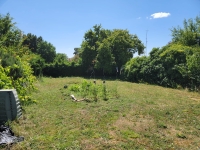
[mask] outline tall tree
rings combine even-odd
[[[37,53],[41,55],[41,56],[45,61],[47,63],[53,63],[54,60],[56,56],[56,52],[55,48],[52,44],[47,42],[48,41],[43,41],[45,42],[40,42],[38,45]]]
[[[54,63],[63,64],[67,63],[68,62],[69,62],[67,55],[63,53],[56,53],[56,56],[54,60]]]
[[[171,30],[172,34],[172,41],[178,43],[188,46],[193,46],[197,45],[197,39],[200,39],[200,16],[198,16],[194,19],[190,19],[186,20],[186,18],[183,23],[183,28],[182,28],[179,26],[175,28],[174,26]]]
[[[15,24],[17,24],[12,22],[13,18],[11,18],[9,12],[6,16],[0,15],[0,46],[7,46],[5,47],[11,46],[15,46],[19,45],[22,40],[22,31],[18,29],[15,25]]]
[[[95,25],[94,27],[93,25],[93,30],[91,29],[85,33],[84,38],[84,40],[81,45],[81,54],[80,54],[82,59],[82,63],[84,68],[94,67],[94,66],[96,59],[97,54],[97,50],[99,46],[99,42],[100,44],[107,36],[108,30],[104,30],[101,26],[102,25]]]
[[[103,74],[104,72],[111,73],[112,71],[112,67],[114,63],[114,58],[112,54],[110,45],[109,41],[105,39],[99,46],[98,51],[97,57],[96,58],[96,62],[95,66],[99,69],[103,69]]]
[[[108,39],[111,44],[112,53],[115,59],[116,66],[119,68],[120,68],[128,61],[132,58],[134,53],[138,52],[139,55],[143,53],[145,47],[144,46],[141,41],[140,41],[136,35],[131,35],[128,30],[125,30],[115,29],[109,37]]]
[[[28,47],[33,53],[37,53],[37,49],[38,41],[37,43],[38,39],[37,41],[37,36],[30,33],[28,33],[28,34],[23,36],[24,40],[23,43],[23,45],[28,46]]]
[[[81,48],[81,52],[80,57],[82,58],[82,62],[83,66],[87,68],[95,66],[95,63],[98,62],[96,65],[97,68],[109,68],[110,66],[111,65],[105,66],[102,64],[106,63],[107,65],[106,60],[100,60],[107,56],[108,62],[113,62],[113,58],[116,65],[116,67],[121,68],[126,62],[132,58],[134,53],[138,52],[139,55],[143,53],[145,47],[144,46],[137,36],[135,35],[130,34],[128,30],[124,30],[116,29],[112,31],[103,29],[100,25],[95,25],[93,30],[88,30],[90,31],[86,32],[84,37],[85,39],[82,43]],[[102,54],[104,53],[109,53],[107,54]],[[107,71],[110,69],[106,69]]]

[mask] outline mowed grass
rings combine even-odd
[[[84,150],[106,149],[119,150],[123,149],[127,150],[142,149],[152,150],[161,149],[189,149],[194,150],[200,148],[200,94],[189,92],[185,90],[177,90],[151,85],[140,84],[118,81],[105,81],[106,89],[113,94],[108,95],[109,99],[107,101],[100,99],[96,102],[95,101],[89,102],[84,101],[80,102],[73,102],[70,96],[71,92],[64,88],[65,85],[80,84],[85,79],[76,77],[69,78],[44,78],[36,83],[38,90],[32,94],[39,103],[23,107],[24,111],[21,118],[11,124],[13,130],[16,135],[23,136],[25,141],[12,145],[11,149],[31,149],[37,149]],[[98,79],[96,85],[101,85],[102,81]],[[91,79],[87,82],[93,82]]]

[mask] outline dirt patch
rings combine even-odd
[[[194,144],[195,140],[197,144],[198,139],[200,142],[200,139],[198,137],[190,135],[183,135],[182,133],[184,129],[180,129],[178,130],[173,127],[174,126],[170,126],[166,129],[161,129],[159,133],[164,136],[164,137],[169,138],[171,139],[174,145],[175,146],[184,148],[188,148],[192,149],[190,148],[194,146],[193,142]]]
[[[144,132],[155,126],[154,120],[153,119],[149,117],[141,116],[142,117],[138,118],[134,124],[134,128],[133,129],[137,132]]]
[[[114,124],[114,128],[115,127],[119,129],[122,129],[129,128],[133,127],[134,123],[134,122],[131,121],[124,117],[120,117]]]
[[[118,141],[114,139],[110,139],[112,140],[105,139],[101,137],[102,138],[98,138],[90,140],[82,140],[81,144],[83,149],[85,150],[89,150],[93,149],[91,150],[104,149],[108,149],[112,148],[112,149],[116,147],[117,146],[119,141]]]
[[[133,130],[137,132],[142,132],[148,130],[149,128],[154,126],[155,125],[154,120],[150,117],[148,116],[139,115],[135,116],[131,116],[121,117],[112,125],[115,127],[119,130],[127,129],[128,128]]]
[[[192,147],[194,148],[198,148],[194,146],[196,145],[192,144],[194,143],[194,139],[189,139],[191,138],[183,139],[177,138],[175,139],[174,140],[174,145],[178,146],[179,147],[186,148],[190,149],[188,148],[192,149]]]
[[[81,143],[81,147],[85,150],[98,149],[94,146],[95,144],[91,142],[93,141],[89,140],[82,140]]]
[[[200,99],[198,98],[193,97],[189,97],[190,99],[195,101],[200,102]]]

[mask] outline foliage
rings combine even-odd
[[[54,59],[55,59],[56,55],[55,47],[50,43],[46,41],[45,42],[41,36],[37,37],[37,36],[30,33],[27,33],[29,34],[23,36],[23,43],[21,43],[25,46],[29,46],[28,47],[33,53],[38,54],[45,60],[45,63],[53,63]]]
[[[34,85],[35,77],[31,74],[33,73],[31,68],[27,60],[24,59],[24,57],[20,58],[15,51],[15,49],[13,48],[4,48],[2,52],[1,50],[1,58],[0,56],[1,61],[0,65],[1,69],[1,86],[0,88],[3,89],[15,88],[17,90],[19,97],[20,101],[21,99],[22,104],[26,104],[32,102],[34,102],[33,101],[30,96],[30,92],[34,89]],[[9,53],[6,52],[10,51],[9,52]]]
[[[199,33],[199,23],[194,23],[191,18],[189,21],[184,20],[184,29],[178,30],[181,32],[179,33],[177,28],[172,29],[173,42],[166,45],[161,48],[153,48],[149,56],[145,57],[137,57],[132,59],[126,63],[125,68],[123,72],[124,79],[133,82],[143,82],[147,83],[160,85],[162,86],[175,88],[180,87],[187,88],[191,90],[199,90],[199,75],[200,63],[199,58],[200,48],[195,43],[196,39],[189,36],[189,34],[198,35]],[[197,16],[196,20],[200,19]],[[185,33],[181,35],[180,33]],[[187,40],[184,42],[182,41]]]
[[[138,52],[139,55],[143,53],[144,49],[144,45],[142,43],[138,38],[136,35],[132,35],[126,30],[115,29],[114,31],[113,29],[111,36],[109,36],[108,41],[110,42],[112,54],[113,54],[115,61],[117,67],[120,68],[128,61],[132,58],[134,53]]]
[[[103,72],[106,72],[111,73],[113,65],[114,65],[114,58],[111,52],[110,45],[111,44],[107,41],[103,41],[103,43],[101,43],[98,49],[98,53],[96,57],[97,61],[96,59],[96,63],[95,66],[99,69],[103,69]]]
[[[35,54],[31,54],[31,59],[29,61],[30,64],[32,69],[33,69],[33,74],[36,76],[41,76],[43,73],[43,69],[45,66],[45,60],[39,55]]]
[[[83,67],[87,70],[91,68],[102,69],[107,73],[111,73],[111,68],[115,68],[116,67],[120,68],[129,60],[133,57],[133,53],[139,52],[138,53],[138,54],[142,54],[144,49],[144,45],[142,43],[138,38],[136,35],[132,35],[126,30],[115,29],[113,30],[106,30],[101,27],[101,25],[94,25],[93,30],[91,29],[85,33],[84,40],[81,45],[81,49],[80,56],[82,59],[82,63]]]
[[[179,43],[183,45],[190,46],[196,46],[197,44],[197,39],[200,39],[200,16],[198,16],[194,19],[191,19],[193,18],[187,20],[185,19],[183,23],[183,29],[179,27],[179,26],[175,28],[175,27],[171,29],[172,35],[172,41],[175,42]]]
[[[81,98],[82,100],[82,98],[87,99],[91,101],[95,101],[96,102],[101,99],[105,100],[109,100],[109,98],[114,97],[116,93],[112,93],[110,88],[110,90],[109,91],[105,83],[105,81],[103,81],[103,84],[99,84],[94,80],[93,82],[85,80],[84,80],[79,84],[73,84],[68,87],[68,90],[72,93],[70,94],[74,94]]]
[[[44,42],[40,42],[38,45],[37,54],[38,54],[44,59],[46,63],[52,63],[54,60],[56,56],[56,51],[54,46],[50,43],[46,41],[42,41]]]
[[[43,41],[42,37],[37,37],[37,36],[30,33],[26,34],[28,35],[23,35],[23,44],[22,42],[23,45],[28,47],[33,53],[37,53],[38,43]]]
[[[194,48],[177,44],[171,44],[169,45],[164,47],[160,49],[159,48],[155,48],[150,52],[150,56],[146,57],[137,57],[130,60],[125,66],[125,68],[123,74],[125,79],[132,82],[146,82],[146,83],[162,85],[162,86],[176,88],[179,86],[191,88],[195,87],[193,86],[198,86],[199,80],[198,72],[199,68],[199,60],[198,58],[199,52],[198,48]]]
[[[4,47],[13,46],[17,46],[21,43],[22,39],[22,34],[21,30],[20,30],[14,25],[16,24],[12,22],[13,18],[11,18],[9,13],[4,16],[0,14],[0,45],[1,47],[6,46]]]
[[[9,68],[3,68],[0,64],[0,89],[9,89],[13,88],[11,80],[12,79],[8,76],[7,75],[9,71]]]
[[[56,53],[56,57],[54,59],[54,63],[63,64],[70,62],[69,61],[67,55],[63,53]]]
[[[43,70],[43,75],[45,76],[58,77],[73,76],[83,76],[83,71],[84,73],[82,66],[73,62],[71,64],[69,63],[65,64],[67,63],[62,64],[54,63],[56,64],[50,63],[52,64],[46,64],[44,69]]]
[[[12,19],[8,13],[5,17],[0,15],[0,24],[1,28],[0,33],[0,46],[1,44],[0,51],[0,89],[8,89],[15,88],[17,91],[22,104],[26,104],[34,102],[34,101],[30,96],[30,92],[34,89],[34,85],[35,77],[33,76],[33,72],[31,67],[29,63],[29,61],[31,57],[30,52],[27,48],[27,47],[22,46],[23,36],[22,38],[21,31],[15,27],[15,23],[12,23]]]
[[[81,53],[80,55],[82,59],[82,64],[85,69],[87,69],[89,67],[94,67],[97,54],[97,50],[99,46],[99,42],[100,43],[106,38],[107,38],[108,31],[104,29],[102,29],[101,25],[95,25],[94,27],[93,25],[93,30],[91,29],[85,33],[84,38],[84,40],[81,45]]]

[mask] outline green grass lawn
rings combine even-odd
[[[11,149],[31,149],[54,149],[89,150],[100,149],[104,150],[109,149],[115,150],[144,149],[150,150],[163,149],[189,149],[194,150],[200,148],[200,94],[189,92],[186,90],[177,90],[151,85],[140,84],[118,81],[106,81],[105,85],[108,92],[108,100],[104,100],[100,98],[96,101],[86,101],[76,102],[72,101],[70,94],[74,94],[78,99],[83,97],[79,94],[74,93],[64,86],[78,85],[82,83],[84,78],[44,78],[36,83],[37,89],[32,95],[39,103],[23,107],[24,111],[21,118],[11,124],[13,130],[16,135],[24,136],[25,141],[12,145]],[[103,84],[101,80],[97,80],[96,87]],[[91,79],[86,81],[93,82]]]

